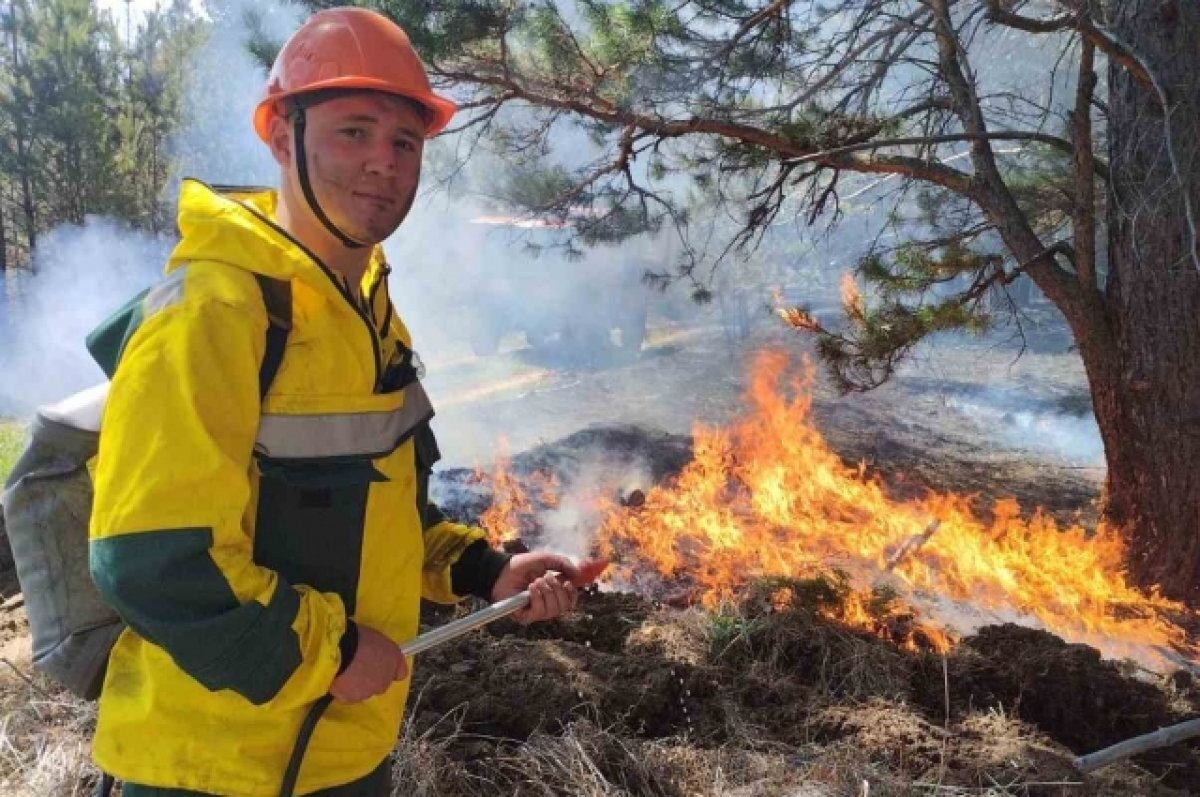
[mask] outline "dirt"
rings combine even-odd
[[[641,741],[683,740],[699,750],[775,748],[803,757],[837,748],[867,751],[870,762],[899,783],[940,783],[942,787],[981,788],[994,783],[1025,784],[1020,794],[1111,794],[1115,775],[1081,780],[1071,765],[1071,753],[1081,753],[1200,712],[1200,703],[1171,703],[1169,684],[1138,679],[1085,647],[1067,644],[1048,634],[1010,626],[989,627],[967,640],[946,659],[951,708],[947,717],[941,657],[901,650],[889,642],[821,618],[812,605],[761,615],[746,605],[738,615],[745,627],[730,638],[714,639],[713,625],[700,634],[695,614],[665,609],[628,594],[589,594],[575,617],[528,628],[494,625],[488,633],[428,653],[418,662],[414,684],[414,732],[435,732],[451,715],[463,743],[449,746],[450,754],[463,767],[482,766],[506,746],[520,745],[539,735],[567,735],[576,723],[587,721],[622,739]],[[1129,794],[1187,794],[1200,772],[1200,745],[1182,745],[1139,758],[1138,765],[1161,780]],[[1079,783],[1078,789],[1032,784]]]
[[[964,639],[947,660],[948,678],[940,661],[927,657],[916,666],[913,682],[913,701],[932,714],[945,710],[944,685],[948,679],[951,709],[957,715],[989,710],[1010,710],[1054,739],[1078,753],[1091,752],[1200,714],[1200,695],[1190,674],[1183,670],[1153,681],[1137,678],[1134,671],[1115,662],[1102,660],[1095,648],[1066,642],[1044,631],[1009,624],[982,628],[978,634]],[[1146,754],[1140,759],[1147,768],[1171,772],[1170,781],[1182,784],[1200,783],[1200,745],[1192,745],[1189,751],[1183,747]]]

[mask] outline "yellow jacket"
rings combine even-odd
[[[312,703],[326,694],[342,663],[349,618],[402,642],[417,634],[420,597],[450,603],[469,591],[484,595],[504,561],[486,547],[481,530],[450,523],[426,499],[428,471],[438,454],[427,423],[433,412],[416,377],[410,339],[387,297],[387,267],[377,249],[363,284],[364,307],[357,307],[332,273],[273,222],[275,194],[266,190],[224,195],[197,181],[185,181],[180,195],[180,242],[169,260],[166,279],[143,300],[141,326],[124,342],[102,422],[91,524],[90,564],[96,584],[129,625],[112,652],[99,707],[93,754],[98,766],[120,778],[149,785],[251,797],[275,797],[303,717]],[[304,758],[297,795],[360,779],[382,762],[396,739],[408,690],[406,680],[376,698],[352,705],[334,702],[317,726]],[[268,318],[253,271],[291,283],[293,324],[281,366],[264,401],[260,401],[258,378]]]

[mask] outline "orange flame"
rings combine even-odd
[[[492,502],[480,517],[480,526],[487,531],[489,543],[496,547],[520,538],[536,527],[536,514],[539,509],[557,506],[558,480],[553,474],[538,471],[531,474],[525,479],[538,494],[538,503],[529,497],[522,479],[514,473],[507,440],[503,438],[498,443],[499,451],[490,474],[477,469],[474,475],[475,482],[491,484]]]
[[[865,314],[865,305],[863,297],[853,275],[847,273],[842,275],[840,286],[841,299],[843,307],[847,316],[853,319],[862,319]]]
[[[967,625],[1028,617],[1067,639],[1096,645],[1112,656],[1164,647],[1187,648],[1184,633],[1163,616],[1184,609],[1155,595],[1146,596],[1128,583],[1122,569],[1124,546],[1118,531],[1103,525],[1091,532],[1075,524],[1063,529],[1038,509],[1025,519],[1015,499],[997,501],[991,522],[974,516],[967,496],[933,493],[920,500],[890,499],[879,480],[866,476],[864,466],[848,467],[827,445],[810,418],[812,367],[790,382],[790,399],[779,389],[789,365],[786,354],[764,353],[755,361],[746,415],[727,429],[695,427],[694,459],[673,481],[650,490],[639,508],[610,506],[599,531],[598,553],[618,563],[611,572],[628,586],[660,590],[693,585],[706,606],[732,599],[751,578],[771,576],[799,577],[839,568],[861,585],[885,582],[953,626],[952,613],[973,615]],[[874,622],[865,611],[850,610],[839,620],[865,628]]]

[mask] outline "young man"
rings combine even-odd
[[[222,192],[192,180],[182,186],[178,221],[182,237],[167,266],[167,279],[146,296],[141,324],[123,344],[105,411],[96,469],[90,552],[93,579],[129,625],[112,652],[100,704],[93,756],[101,768],[124,781],[124,796],[191,795],[276,796],[310,707],[328,694],[334,698],[306,743],[295,794],[382,796],[390,793],[387,758],[397,736],[409,686],[409,666],[397,644],[417,635],[420,597],[449,603],[471,593],[495,602],[529,588],[532,602],[519,620],[555,618],[576,606],[578,570],[563,557],[537,553],[509,557],[489,548],[481,530],[451,523],[427,500],[428,474],[438,456],[408,332],[395,314],[386,290],[389,268],[378,245],[402,223],[417,193],[424,140],[446,127],[455,105],[432,92],[422,65],[403,31],[383,17],[363,9],[339,8],[317,13],[286,43],[275,64],[253,124],[281,168],[281,189]],[[275,375],[260,386],[270,318],[260,276],[290,287],[290,333]]]

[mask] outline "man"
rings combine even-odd
[[[409,685],[409,666],[397,644],[417,634],[420,597],[450,603],[470,593],[494,601],[528,590],[533,598],[521,621],[555,618],[576,606],[579,572],[569,560],[540,552],[508,557],[489,548],[481,530],[451,523],[427,500],[428,474],[438,456],[408,332],[392,310],[381,243],[405,219],[417,192],[424,141],[445,127],[456,108],[434,93],[404,32],[384,17],[362,9],[342,8],[318,12],[285,44],[275,64],[253,125],[281,168],[281,190],[218,191],[196,181],[184,181],[178,221],[182,237],[167,266],[167,278],[143,301],[141,325],[123,341],[105,412],[96,468],[90,551],[92,578],[129,625],[111,653],[100,704],[93,754],[99,767],[125,781],[123,795],[223,795],[275,797],[299,738],[303,754],[295,794],[380,796],[390,794],[388,757],[397,735]],[[289,285],[290,333],[274,377],[264,378],[268,331],[281,325],[269,316],[263,284]],[[334,699],[306,740],[300,726],[327,693]]]

